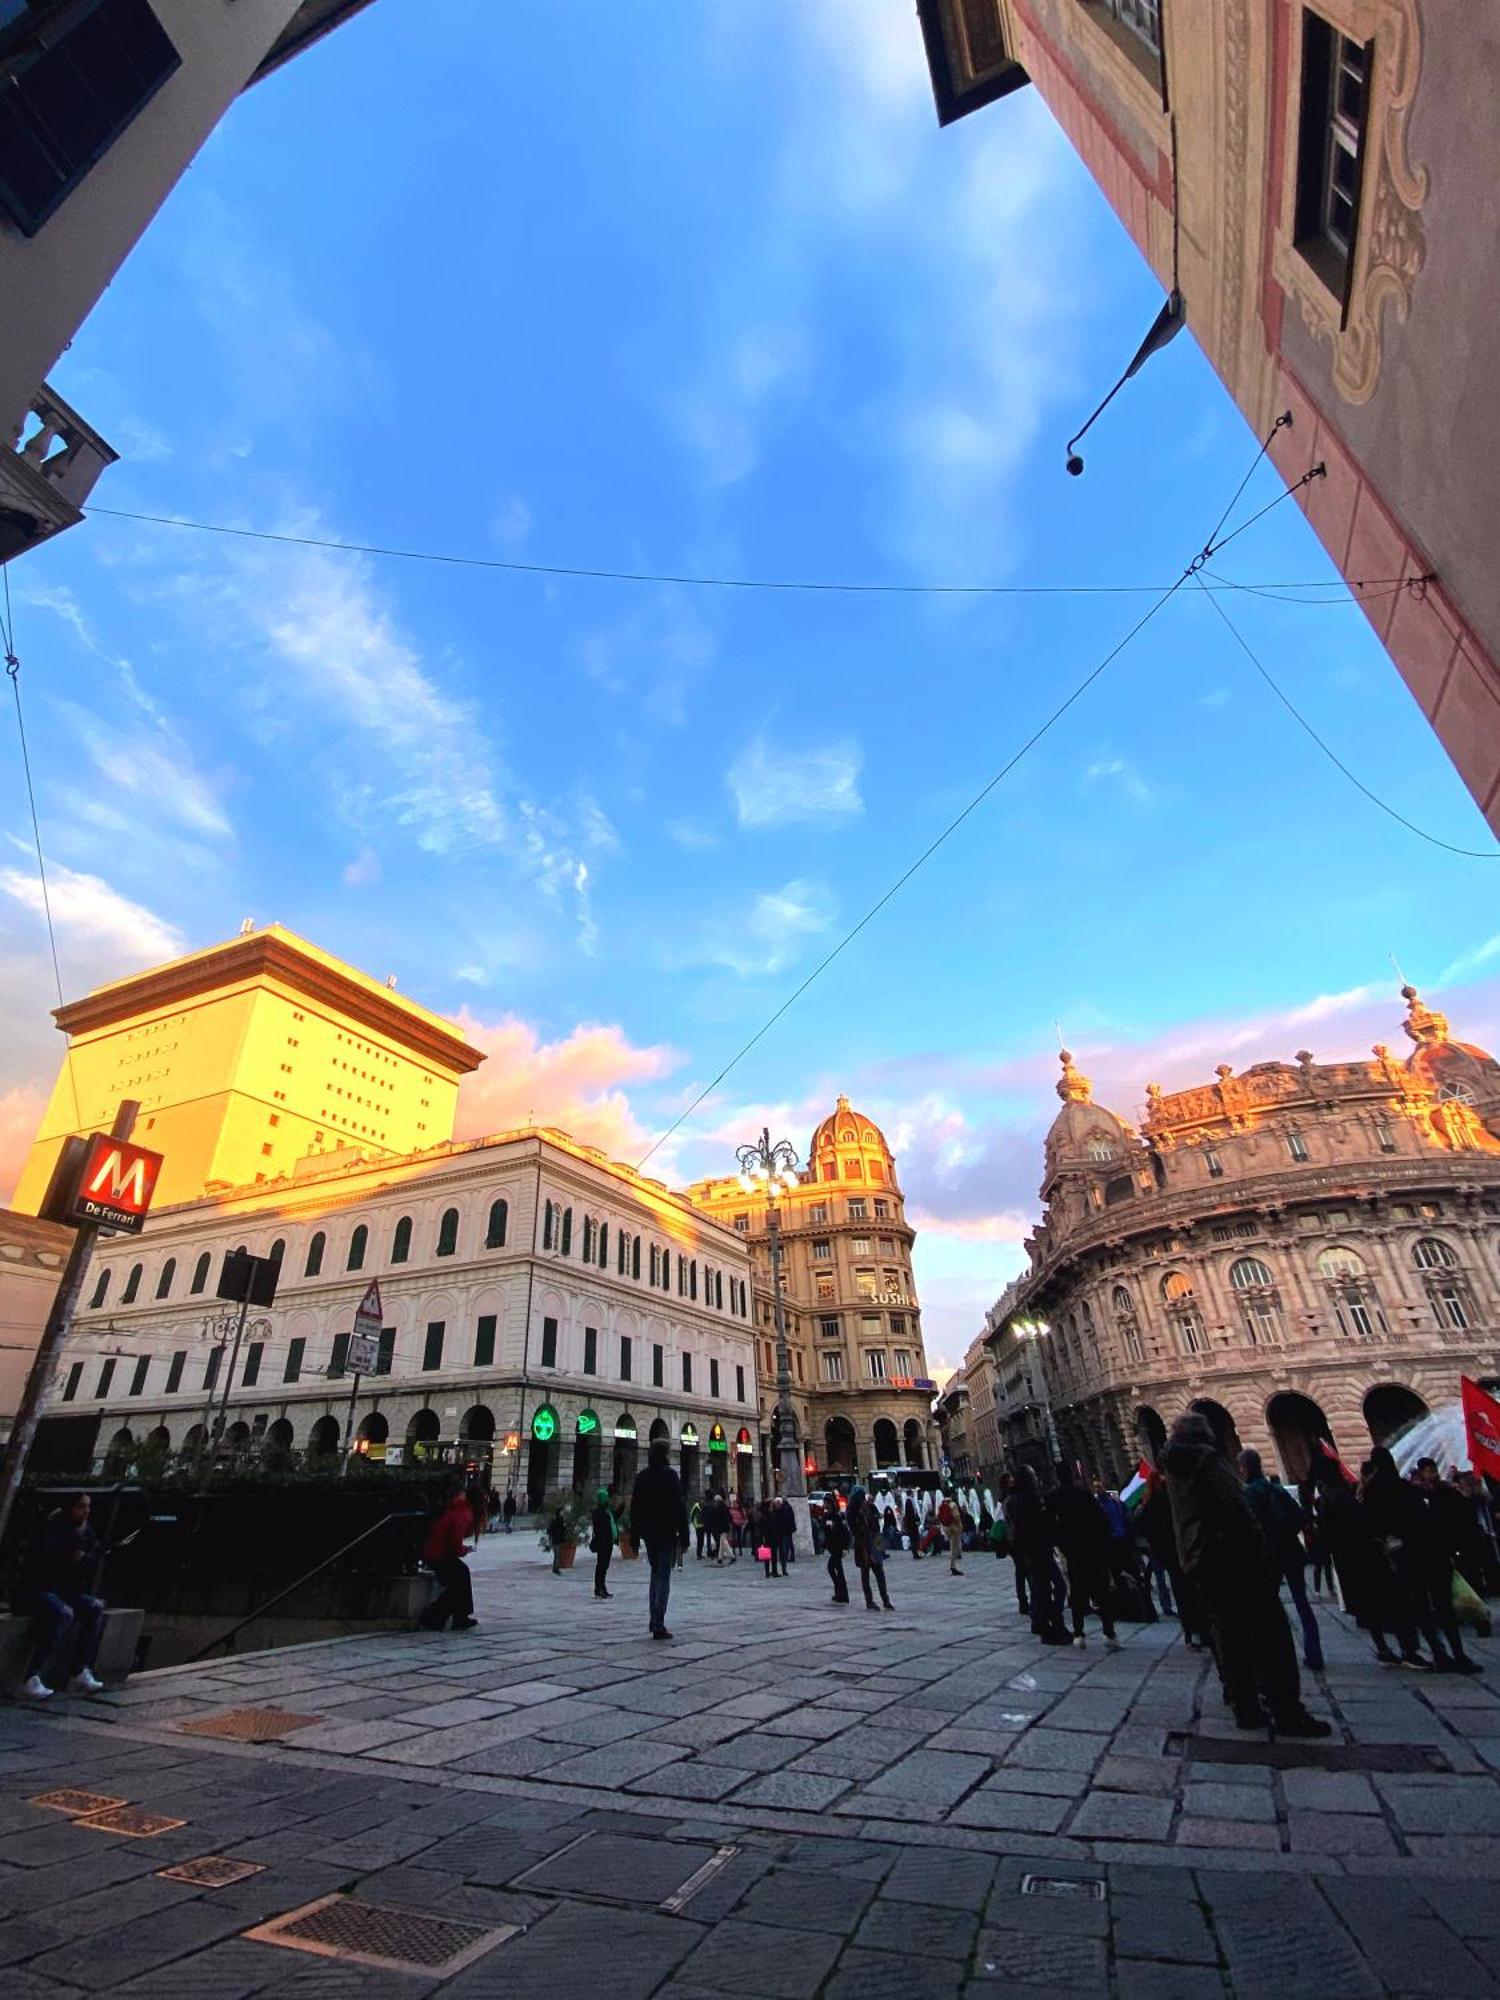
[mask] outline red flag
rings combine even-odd
[[[1340,1457],[1328,1440],[1320,1436],[1315,1438],[1314,1442],[1321,1453],[1333,1462],[1346,1482],[1357,1490],[1360,1483],[1358,1477]]]
[[[1484,1476],[1500,1479],[1500,1404],[1473,1380],[1461,1377],[1461,1396],[1471,1461],[1474,1470]]]

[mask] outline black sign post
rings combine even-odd
[[[56,1358],[69,1329],[96,1242],[104,1224],[97,1219],[79,1223],[33,1360],[0,1468],[0,1543],[3,1538],[16,1493],[20,1486],[41,1415],[42,1405]],[[121,1100],[111,1130],[111,1138],[129,1140],[139,1107],[135,1100]]]

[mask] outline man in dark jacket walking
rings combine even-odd
[[[606,1580],[616,1541],[617,1528],[607,1489],[601,1487],[597,1492],[596,1505],[592,1512],[590,1550],[595,1556],[594,1596],[608,1599],[611,1595],[606,1586]]]
[[[850,1533],[834,1496],[830,1501],[823,1527],[823,1541],[827,1556],[827,1572],[833,1587],[833,1602],[837,1604],[849,1604],[850,1596],[843,1562],[844,1554],[850,1549]]]
[[[667,1641],[672,1636],[665,1623],[673,1570],[690,1539],[688,1516],[680,1475],[670,1466],[668,1440],[658,1438],[650,1443],[647,1466],[636,1475],[630,1507],[631,1531],[638,1544],[646,1549],[649,1569],[649,1617],[651,1638]]]
[[[1296,1656],[1279,1593],[1280,1573],[1234,1471],[1218,1449],[1212,1425],[1197,1412],[1188,1412],[1174,1425],[1163,1460],[1182,1569],[1195,1587],[1208,1620],[1225,1689],[1237,1725],[1250,1730],[1266,1726],[1266,1707],[1278,1736],[1327,1737],[1331,1725],[1309,1714],[1302,1702]]]
[[[1048,1506],[1056,1542],[1066,1565],[1074,1646],[1085,1647],[1084,1624],[1090,1601],[1098,1611],[1107,1650],[1116,1652],[1119,1646],[1109,1602],[1109,1526],[1104,1514],[1091,1493],[1076,1483],[1071,1465],[1063,1461],[1057,1466],[1057,1484],[1049,1498]]]
[[[1239,1467],[1246,1497],[1296,1609],[1303,1634],[1303,1663],[1311,1671],[1321,1671],[1324,1663],[1319,1630],[1305,1588],[1307,1553],[1302,1537],[1304,1518],[1301,1506],[1288,1490],[1266,1478],[1260,1453],[1246,1448],[1239,1455]]]

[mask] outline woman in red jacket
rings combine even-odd
[[[430,1527],[422,1548],[422,1561],[438,1581],[439,1590],[418,1622],[424,1629],[441,1630],[451,1620],[454,1631],[472,1629],[478,1622],[473,1615],[471,1576],[462,1557],[468,1552],[466,1537],[474,1532],[474,1511],[468,1495],[456,1491]]]

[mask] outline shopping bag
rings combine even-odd
[[[1454,1612],[1458,1620],[1470,1626],[1481,1636],[1489,1636],[1491,1629],[1491,1618],[1488,1608],[1459,1571],[1453,1573],[1452,1602]]]
[[[763,1563],[769,1563],[772,1558],[772,1549],[767,1545],[760,1545],[756,1552],[756,1559]]]

